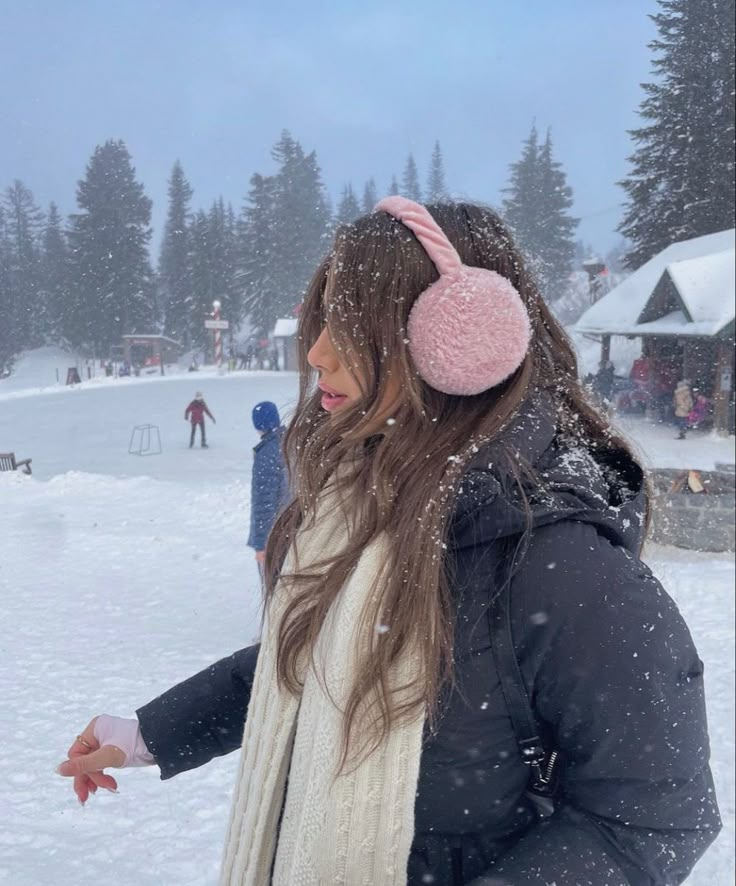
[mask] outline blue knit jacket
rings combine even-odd
[[[251,491],[251,510],[250,531],[247,544],[259,552],[265,548],[267,538],[279,512],[288,501],[289,496],[287,472],[281,453],[281,446],[284,428],[279,427],[265,433],[254,449],[254,458]]]

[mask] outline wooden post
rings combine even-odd
[[[601,339],[601,361],[600,363],[601,367],[605,367],[610,359],[611,335],[603,335]]]
[[[729,340],[719,340],[717,346],[717,353],[714,390],[713,395],[714,417],[714,429],[719,434],[727,436],[729,432],[729,408],[733,383],[733,342]]]

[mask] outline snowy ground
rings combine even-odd
[[[28,361],[22,377],[0,381],[0,447],[33,458],[34,476],[0,474],[0,698],[0,729],[8,758],[0,795],[0,882],[21,886],[77,886],[96,874],[114,886],[208,886],[216,877],[236,759],[234,755],[162,784],[151,769],[120,773],[120,795],[97,795],[84,810],[77,805],[68,783],[52,773],[76,733],[98,711],[127,715],[154,695],[252,639],[258,629],[259,589],[252,552],[246,548],[251,450],[256,438],[248,417],[255,402],[268,397],[287,409],[296,396],[296,376],[277,373],[242,373],[221,377],[209,372],[127,380],[97,380],[74,389],[55,387],[49,361]],[[705,663],[715,775],[726,829],[689,881],[689,886],[729,886],[733,883],[734,821],[734,564],[732,555],[705,555],[652,546],[647,557],[685,614]],[[653,463],[677,454],[675,466],[710,467],[701,461],[733,461],[733,442],[706,438],[683,441],[680,447],[658,428],[638,423],[633,430]],[[219,423],[210,430],[211,450],[189,450],[183,410],[196,389],[202,390]],[[162,435],[163,454],[145,457],[127,454],[133,424],[156,423]]]

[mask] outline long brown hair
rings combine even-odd
[[[269,538],[266,553],[267,598],[273,596],[278,578],[291,583],[294,593],[279,629],[278,679],[293,694],[301,691],[299,663],[312,654],[323,620],[366,545],[383,532],[390,540],[390,555],[363,622],[371,651],[361,661],[345,708],[343,761],[372,752],[395,723],[426,710],[430,727],[436,724],[441,693],[452,677],[454,624],[445,552],[449,519],[464,470],[482,443],[496,440],[524,402],[537,393],[547,391],[556,405],[558,429],[574,429],[594,448],[628,448],[587,400],[578,380],[576,359],[569,339],[547,308],[500,218],[488,208],[468,203],[443,203],[427,207],[467,265],[491,269],[508,278],[519,291],[531,318],[532,344],[521,367],[504,384],[475,396],[451,396],[430,388],[416,373],[407,346],[406,324],[413,302],[439,275],[412,232],[386,213],[371,213],[338,230],[333,250],[316,271],[301,311],[298,332],[300,355],[300,397],[284,441],[296,498],[280,517]],[[308,573],[279,575],[288,549],[299,528],[308,526],[321,492],[345,458],[352,458],[351,493],[361,503],[360,518],[347,548],[312,566]],[[362,387],[362,402],[330,416],[322,411],[315,376],[307,362],[307,353],[326,324],[338,354]],[[400,693],[391,690],[389,669],[406,650],[418,651],[421,678]],[[390,376],[398,376],[403,394],[383,432],[375,433],[376,420]]]

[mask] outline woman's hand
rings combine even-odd
[[[99,787],[112,792],[117,792],[117,782],[112,776],[105,774],[103,770],[108,767],[117,768],[151,765],[155,760],[146,747],[141,735],[138,720],[101,715],[94,718],[77,738],[68,750],[68,758],[55,769],[61,776],[73,778],[73,786],[80,803],[84,804],[91,793],[95,794]]]

